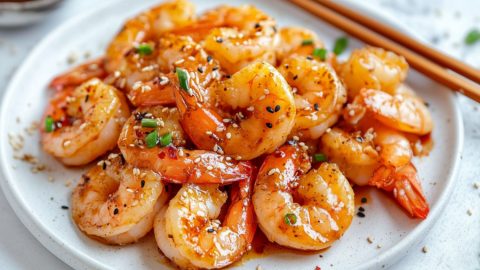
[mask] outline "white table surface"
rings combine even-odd
[[[395,265],[392,269],[480,269],[480,189],[474,189],[474,182],[480,184],[480,106],[465,98],[458,97],[465,125],[465,141],[460,172],[454,192],[444,213],[419,246],[411,250],[407,256]],[[480,69],[480,43],[474,46],[464,46],[463,39],[466,33],[474,27],[480,29],[480,0],[370,0],[363,3],[369,3],[382,12],[395,17],[437,47],[475,66]],[[71,269],[41,245],[29,232],[15,215],[1,192],[0,195],[0,269]],[[96,0],[67,0],[45,20],[33,26],[10,29],[0,29],[0,97],[2,96],[10,78],[23,59],[41,38],[58,25],[76,14],[95,7]],[[423,247],[427,247],[427,253],[422,252]]]

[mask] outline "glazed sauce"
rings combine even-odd
[[[261,230],[258,227],[251,245],[251,249],[238,261],[231,266],[239,266],[248,261],[254,259],[267,257],[271,255],[285,253],[308,256],[321,254],[329,249],[327,248],[320,251],[303,251],[289,248],[281,246],[275,243],[270,242]]]

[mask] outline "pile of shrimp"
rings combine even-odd
[[[72,195],[72,217],[79,229],[90,237],[109,244],[123,245],[135,242],[153,230],[160,251],[179,267],[188,269],[225,267],[240,259],[250,248],[257,225],[270,241],[289,248],[304,250],[320,250],[329,247],[345,233],[354,217],[354,192],[351,185],[376,187],[391,195],[411,218],[426,218],[429,210],[412,158],[423,153],[418,139],[432,132],[432,120],[427,107],[418,95],[404,83],[409,67],[403,57],[379,48],[367,47],[355,50],[347,60],[341,63],[332,52],[322,59],[313,53],[325,45],[312,31],[298,27],[277,28],[275,20],[253,6],[221,6],[197,16],[194,5],[186,0],[178,0],[160,4],[128,20],[108,46],[103,57],[81,65],[53,79],[50,86],[55,92],[44,113],[41,142],[45,151],[67,166],[83,166],[94,163],[81,178]]]

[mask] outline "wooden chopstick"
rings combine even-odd
[[[394,52],[405,57],[407,61],[413,68],[427,76],[451,89],[459,92],[480,103],[480,87],[460,76],[449,71],[418,53],[407,48],[371,30],[366,27],[355,22],[311,0],[291,0],[289,1],[319,17],[323,20],[348,33],[353,36],[371,45],[381,47]]]
[[[462,62],[420,42],[401,32],[392,27],[381,23],[350,8],[335,1],[327,0],[314,0],[318,3],[372,30],[416,52],[446,68],[450,69],[472,80],[477,83],[480,83],[480,70],[474,68]]]

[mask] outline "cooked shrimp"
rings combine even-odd
[[[355,123],[364,117],[370,115],[383,124],[392,128],[402,131],[420,135],[424,135],[430,133],[433,128],[433,123],[432,118],[428,109],[422,100],[412,92],[406,92],[406,90],[392,96],[382,91],[371,89],[362,89],[352,102],[345,110],[344,117],[348,122]]]
[[[265,61],[275,65],[275,53],[274,49],[278,42],[278,38],[275,20],[270,17],[252,5],[243,5],[238,7],[222,6],[209,12],[204,18],[211,20],[211,25],[214,27],[204,39],[204,49],[220,62],[222,68],[231,74],[252,63]],[[199,21],[203,28],[207,23],[205,19],[200,18]]]
[[[276,57],[278,62],[280,62],[284,59],[293,54],[305,56],[312,56],[314,49],[319,48],[323,48],[324,46],[323,42],[321,41],[315,33],[307,29],[300,27],[284,27],[279,30],[279,36],[280,40],[276,49]]]
[[[354,193],[347,180],[334,163],[322,163],[319,168],[310,170],[311,166],[308,154],[294,145],[286,145],[281,147],[273,153],[267,156],[259,172],[255,185],[253,197],[253,203],[260,227],[269,240],[288,247],[305,250],[319,250],[331,246],[333,242],[340,238],[348,228],[352,220],[354,212]]]
[[[227,199],[227,194],[219,189],[217,185],[200,185],[188,184],[184,185],[170,202],[168,206],[162,209],[155,220],[154,230],[158,246],[165,255],[180,267],[190,269],[204,268],[209,269],[224,267],[238,260],[249,248],[256,230],[256,226],[253,208],[251,201],[251,193],[250,178],[233,185],[230,196],[231,203],[222,223],[218,218]]]
[[[58,91],[63,90],[70,87],[76,87],[90,79],[95,78],[99,78],[101,79],[106,78],[107,74],[104,68],[104,58],[98,58],[93,60],[92,60],[75,67],[68,71],[64,73],[57,76],[50,82],[49,87]]]
[[[330,132],[324,134],[321,139],[320,147],[323,153],[326,154],[330,161],[336,163],[344,173],[348,179],[358,185],[372,185],[393,193],[394,196],[403,208],[407,210],[413,217],[425,218],[428,213],[428,205],[422,191],[417,175],[410,167],[414,168],[411,162],[413,154],[408,139],[399,132],[379,125],[374,125],[376,129],[370,129],[362,135],[359,131],[351,134],[337,128],[333,128]],[[407,194],[408,200],[402,194]],[[403,196],[397,196],[398,192]],[[397,185],[394,181],[398,181]]]
[[[339,73],[340,76],[345,83],[348,90],[348,94],[349,100],[354,98],[362,88],[369,88],[381,90],[391,94],[393,94],[395,90],[404,80],[408,71],[408,65],[404,57],[397,55],[394,53],[380,48],[370,47],[365,47],[365,48],[354,50],[347,62],[343,64]]]
[[[212,85],[209,90],[217,99],[216,101],[202,102],[203,96],[197,93],[198,89],[193,80],[189,78],[190,92],[180,89],[176,90],[177,103],[181,116],[182,127],[196,146],[202,149],[213,150],[222,154],[231,155],[237,159],[250,160],[263,154],[271,152],[285,141],[293,126],[295,117],[295,106],[292,93],[288,84],[278,71],[268,63],[261,62],[252,64],[233,74],[231,78]]]
[[[252,170],[250,162],[240,162],[214,152],[199,150],[188,150],[183,147],[186,143],[185,135],[179,123],[179,112],[174,108],[166,108],[158,106],[140,108],[129,118],[124,126],[118,142],[119,147],[128,163],[141,168],[146,168],[160,173],[164,181],[179,183],[227,183],[248,178]],[[149,145],[148,137],[154,137],[153,145]],[[146,126],[145,122],[151,122]]]
[[[306,58],[302,56],[292,56],[285,59],[279,67],[279,71],[285,78],[292,88],[295,95],[296,112],[295,125],[291,133],[297,135],[304,139],[317,139],[332,125],[337,121],[346,100],[346,92],[345,88],[333,69],[327,64],[318,62],[315,60]]]
[[[123,94],[111,86],[107,85],[96,79],[91,79],[75,89],[70,91],[62,91],[57,94],[55,98],[51,101],[44,114],[44,125],[41,130],[42,136],[41,140],[44,150],[57,158],[63,163],[67,165],[83,165],[88,163],[110,150],[116,147],[116,141],[122,128],[123,124],[129,115],[129,109]]]
[[[196,19],[195,10],[195,6],[187,0],[173,0],[161,4],[146,11],[127,21],[121,30],[113,39],[108,46],[106,53],[106,63],[105,67],[108,72],[112,74],[120,68],[124,56],[128,53],[133,51],[137,55],[143,54],[138,50],[142,44],[148,45],[162,34],[193,23]]]
[[[137,241],[152,229],[154,218],[159,209],[165,202],[167,197],[159,175],[151,171],[138,169],[126,163],[118,153],[111,153],[108,159],[101,161],[98,166],[93,166],[84,176],[72,194],[72,216],[79,229],[88,235],[107,243],[123,245]]]

